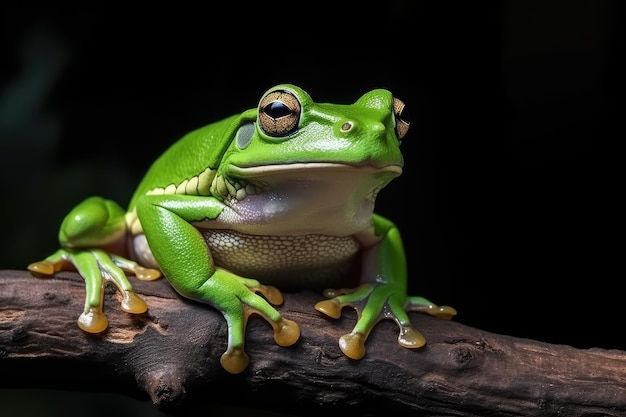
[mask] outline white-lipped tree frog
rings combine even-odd
[[[276,286],[293,288],[334,286],[351,273],[358,273],[356,289],[325,290],[326,299],[315,305],[316,310],[337,319],[345,305],[356,308],[359,316],[352,332],[339,338],[340,349],[350,358],[361,359],[365,353],[365,340],[379,319],[390,318],[399,324],[399,344],[410,349],[424,346],[425,338],[412,327],[406,311],[420,311],[449,320],[456,312],[452,307],[435,305],[422,297],[407,296],[407,271],[405,255],[399,231],[391,221],[373,213],[377,193],[402,172],[403,160],[399,145],[410,127],[405,103],[383,88],[367,92],[351,105],[316,103],[298,86],[283,83],[264,93],[257,107],[200,128],[184,136],[155,161],[136,190],[126,211],[115,202],[98,197],[87,198],[66,216],[59,231],[60,250],[43,260],[27,266],[35,276],[49,276],[64,268],[76,269],[86,282],[85,308],[78,320],[79,328],[92,333],[104,332],[109,323],[103,312],[103,293],[105,285],[111,281],[123,295],[122,308],[129,313],[143,313],[149,307],[133,290],[126,274],[135,274],[139,279],[152,280],[163,274],[180,295],[212,305],[222,313],[228,324],[228,345],[220,363],[231,374],[245,370],[249,359],[244,350],[245,328],[249,316],[255,312],[273,325],[275,342],[283,346],[293,345],[301,335],[298,324],[284,317],[272,306],[282,304],[283,296]]]

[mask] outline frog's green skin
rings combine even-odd
[[[229,325],[228,346],[220,362],[231,374],[243,371],[249,362],[244,349],[245,327],[249,314],[257,313],[272,324],[277,344],[287,346],[297,342],[301,331],[294,322],[283,317],[271,304],[281,304],[283,294],[273,286],[297,287],[331,285],[355,263],[360,267],[360,286],[353,290],[326,290],[327,300],[317,303],[316,310],[338,319],[344,306],[357,307],[358,320],[352,332],[340,338],[340,347],[347,356],[358,360],[365,354],[364,343],[371,329],[381,318],[393,318],[400,327],[399,344],[412,349],[426,344],[422,335],[412,328],[406,311],[421,311],[447,319],[457,314],[452,307],[440,307],[423,298],[407,296],[407,275],[405,255],[399,231],[392,222],[372,212],[377,193],[402,171],[403,159],[399,146],[409,127],[404,104],[385,89],[369,91],[351,105],[316,104],[306,92],[292,84],[273,87],[263,95],[257,107],[193,131],[171,146],[151,167],[132,198],[127,212],[112,201],[96,197],[87,199],[68,214],[59,231],[60,251],[28,267],[36,275],[48,275],[67,267],[76,268],[86,281],[86,306],[77,323],[86,332],[101,333],[109,325],[102,311],[103,290],[107,281],[115,284],[123,296],[122,309],[132,313],[146,312],[146,303],[134,293],[126,272],[146,280],[158,278],[161,272],[181,295],[210,304],[221,312]]]

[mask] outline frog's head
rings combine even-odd
[[[386,90],[380,89],[369,91],[352,104],[315,103],[305,91],[295,85],[283,84],[269,89],[262,97],[257,108],[242,114],[241,123],[229,151],[225,154],[220,167],[227,170],[229,177],[248,177],[252,175],[267,175],[289,170],[323,168],[323,164],[335,164],[386,171],[399,175],[403,164],[403,158],[399,147],[409,128],[408,113],[403,102]]]
[[[409,127],[408,115],[404,103],[386,90],[380,89],[369,91],[352,104],[315,103],[305,91],[295,85],[283,84],[269,89],[262,97],[257,108],[244,113],[243,117],[227,162],[241,168],[281,165],[300,163],[338,163],[356,166],[370,165],[375,167],[394,166],[401,168],[403,161],[399,146]]]
[[[302,88],[288,84],[281,84],[270,89],[262,96],[256,109],[249,110],[240,116],[234,138],[219,165],[218,182],[226,185],[213,188],[235,196],[240,200],[254,194],[260,194],[284,201],[288,198],[292,205],[282,204],[279,210],[293,210],[294,206],[309,207],[319,213],[321,208],[341,206],[346,216],[362,211],[364,220],[370,214],[377,192],[402,172],[403,158],[399,147],[409,128],[408,115],[404,103],[386,90],[378,89],[367,92],[352,104],[315,103]]]

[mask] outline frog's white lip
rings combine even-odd
[[[231,164],[229,170],[232,175],[241,178],[255,178],[282,173],[292,173],[319,170],[335,171],[348,170],[352,171],[357,170],[367,173],[376,173],[387,172],[399,175],[402,173],[402,167],[395,165],[378,166],[370,165],[354,165],[326,162],[298,162],[300,163],[275,164],[259,166],[241,167]]]

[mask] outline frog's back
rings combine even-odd
[[[185,182],[197,178],[202,174],[206,176],[217,169],[224,153],[228,147],[235,132],[239,125],[240,116],[236,115],[204,126],[188,133],[174,143],[152,164],[140,183],[131,200],[129,207],[133,207],[137,198],[155,190],[179,187]]]

